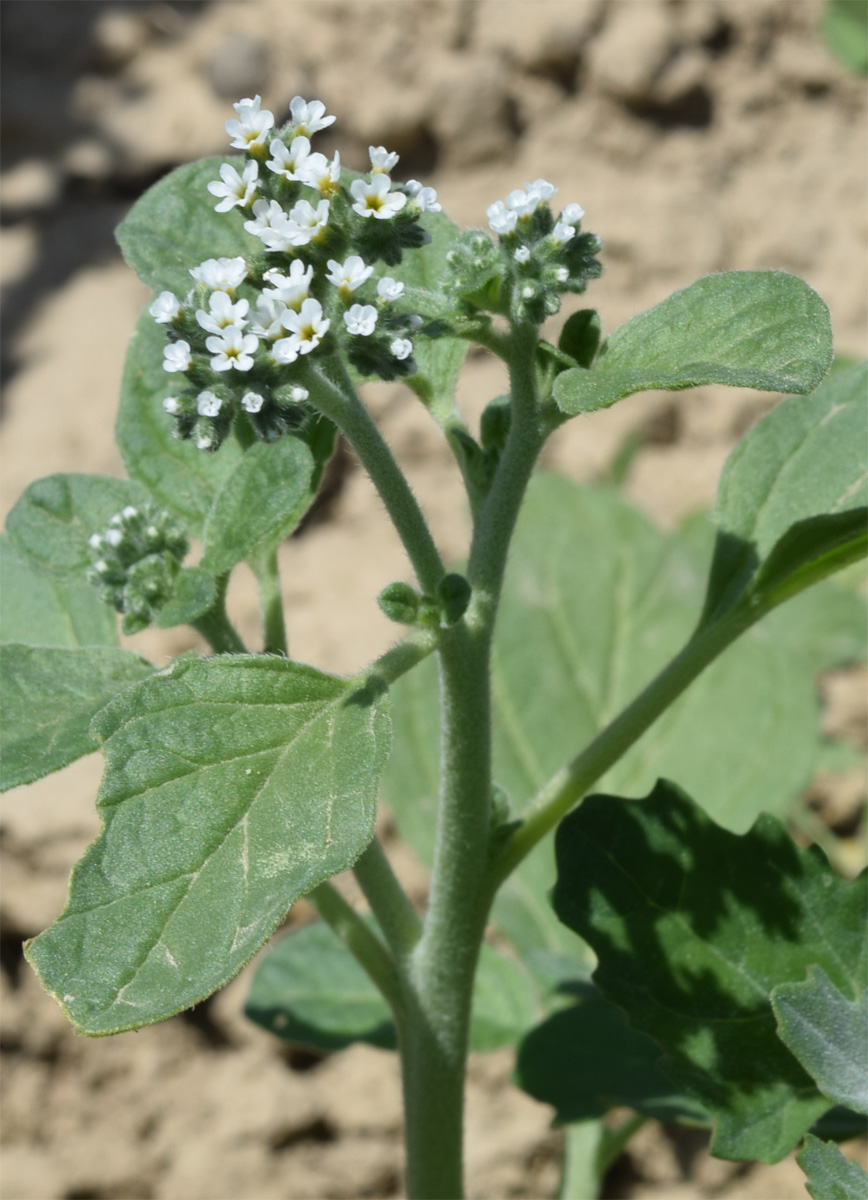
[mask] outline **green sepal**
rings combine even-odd
[[[440,611],[442,623],[448,627],[458,622],[464,614],[470,602],[472,591],[470,584],[464,576],[456,573],[451,573],[444,576],[438,584],[436,598]]]
[[[558,341],[558,348],[575,360],[580,367],[590,369],[599,348],[602,332],[602,328],[599,313],[591,308],[572,313],[565,323]]]

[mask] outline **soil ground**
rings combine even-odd
[[[179,162],[223,149],[232,100],[259,92],[280,121],[293,94],[321,97],[340,120],[322,147],[363,168],[369,143],[399,150],[402,170],[436,186],[447,212],[462,225],[483,225],[486,205],[527,180],[546,176],[587,210],[586,226],[603,236],[605,273],[592,294],[607,330],[707,272],[735,268],[784,268],[803,276],[830,304],[839,354],[866,354],[866,86],[833,60],[818,33],[819,0],[291,0],[162,4],[5,0],[2,7],[4,90],[1,188],[4,307],[3,514],[30,481],[59,470],[122,473],[111,431],[126,340],[148,296],[113,246],[111,230],[141,190]],[[101,762],[94,755],[26,790],[9,793],[2,818],[3,1200],[309,1200],[402,1195],[400,1094],[394,1058],[364,1046],[324,1060],[279,1046],[241,1017],[246,976],[191,1013],[138,1033],[95,1041],[74,1037],[21,958],[21,940],[40,931],[62,907],[70,867],[99,829],[93,806]],[[327,670],[353,672],[389,644],[394,631],[373,602],[382,585],[407,575],[407,565],[376,497],[348,454],[320,518],[280,552],[294,654]],[[680,395],[646,394],[563,429],[547,450],[547,464],[583,481],[601,477],[630,434],[641,443],[624,480],[625,493],[664,526],[711,501],[724,458],[744,430],[775,398],[708,387]],[[549,1128],[551,1113],[510,1086],[511,1056],[505,1052],[472,1059],[469,1088],[468,1173],[471,1196],[544,1198],[557,1191],[559,1135]],[[712,1160],[702,1135],[648,1125],[608,1175],[607,1198],[802,1200],[803,1176],[791,1157],[772,1167]],[[455,468],[423,409],[402,387],[383,385],[367,397],[423,504],[447,557],[461,557],[468,529]],[[827,718],[865,738],[865,677],[850,671],[826,683]],[[496,365],[479,354],[468,359],[460,397],[472,419],[504,386]],[[141,634],[129,643],[160,662],[196,642],[184,631]],[[230,598],[233,617],[255,643],[258,611],[252,585],[243,581]],[[416,894],[424,894],[424,873],[392,840],[396,865]],[[864,778],[836,798],[853,817],[864,800]],[[302,901],[289,920],[311,915]]]

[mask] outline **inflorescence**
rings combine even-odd
[[[139,632],[153,621],[157,612],[172,595],[175,580],[188,547],[187,538],[168,513],[149,506],[128,506],[111,518],[104,532],[93,534],[88,540],[94,559],[87,580],[99,588],[101,600],[123,615],[123,630],[127,635]]]
[[[362,177],[342,169],[338,153],[331,161],[311,149],[311,137],[334,122],[320,101],[291,100],[288,124],[275,132],[273,116],[257,96],[234,104],[238,117],[225,122],[232,146],[246,153],[242,169],[225,162],[207,186],[221,214],[241,210],[244,230],[262,243],[262,249],[247,256],[209,259],[190,269],[193,286],[183,300],[170,291],[161,292],[148,310],[169,336],[162,367],[182,379],[162,406],[174,419],[174,436],[193,440],[201,450],[216,450],[242,413],[258,437],[270,441],[303,424],[309,412],[309,367],[320,356],[340,351],[361,376],[390,380],[415,373],[414,338],[449,334],[449,322],[403,311],[404,282],[375,271],[375,263],[398,266],[405,252],[431,241],[419,218],[442,211],[435,191],[415,180],[395,184],[390,177],[399,156],[381,147],[369,147],[370,171]],[[480,230],[460,235],[447,257],[448,271],[441,290],[463,314],[480,309],[539,324],[560,307],[560,292],[581,290],[600,272],[597,237],[578,233],[583,209],[570,203],[555,221],[548,203],[557,189],[540,179],[491,206],[487,216],[500,245]]]

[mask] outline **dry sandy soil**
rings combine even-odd
[[[782,268],[801,274],[830,303],[839,353],[866,353],[866,89],[834,61],[816,32],[821,8],[815,0],[253,0],[241,3],[131,4],[5,0],[2,207],[5,391],[3,513],[31,480],[58,470],[122,473],[111,431],[125,342],[148,295],[114,250],[110,231],[139,192],[176,163],[222,149],[231,100],[258,92],[281,119],[294,94],[321,97],[340,119],[329,141],[351,166],[363,166],[369,142],[399,150],[403,169],[436,185],[447,211],[463,225],[483,225],[485,206],[525,180],[544,175],[587,209],[587,226],[603,236],[606,272],[593,294],[607,330],[705,272],[733,268]],[[99,828],[93,806],[101,762],[95,755],[28,789],[8,794],[2,821],[3,1199],[8,1200],[263,1200],[402,1195],[400,1098],[394,1058],[363,1046],[322,1061],[278,1046],[241,1017],[245,977],[193,1013],[136,1034],[92,1041],[73,1036],[20,957],[20,940],[41,930],[62,907],[69,868]],[[325,516],[281,551],[291,638],[296,656],[336,672],[354,671],[387,645],[394,633],[373,602],[383,584],[407,574],[406,562],[371,489],[349,457]],[[632,499],[665,526],[710,501],[724,456],[770,398],[709,388],[677,396],[647,394],[562,431],[547,451],[549,464],[582,481],[599,477],[629,433],[642,439],[623,486]],[[472,1062],[468,1126],[469,1186],[473,1197],[546,1197],[556,1193],[559,1135],[549,1129],[551,1112],[510,1087],[511,1056],[501,1053]],[[703,1137],[648,1126],[609,1174],[606,1197],[797,1199],[806,1195],[796,1163],[739,1167],[709,1158]],[[420,405],[398,386],[382,386],[369,397],[449,556],[461,556],[468,529],[455,469]],[[503,385],[496,367],[483,355],[469,359],[460,396],[472,418]],[[857,740],[864,728],[864,678],[848,674],[829,693]],[[159,661],[195,643],[184,630],[130,642]],[[255,643],[256,597],[243,582],[232,598],[232,615]],[[407,853],[392,845],[399,870],[418,894],[425,881]],[[857,778],[845,803],[859,807],[865,783]]]

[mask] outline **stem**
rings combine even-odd
[[[215,653],[246,654],[247,649],[229,620],[225,608],[225,595],[229,577],[228,572],[217,578],[217,597],[211,609],[192,623],[194,628],[204,636],[211,646]]]
[[[416,499],[403,473],[397,464],[388,446],[344,371],[338,385],[320,372],[312,371],[310,377],[314,390],[314,400],[319,410],[337,425],[349,442],[375,485],[409,557],[423,592],[433,593],[444,573],[444,567],[430,531]]]
[[[398,964],[408,956],[418,942],[422,929],[421,919],[412,906],[376,836],[352,869],[357,880],[384,934],[386,941]]]
[[[600,1162],[601,1154],[606,1138],[605,1126],[601,1120],[586,1120],[567,1124],[564,1129],[563,1167],[558,1200],[598,1200],[603,1174]]]
[[[325,881],[309,893],[307,898],[313,903],[320,915],[344,943],[389,1003],[397,1018],[402,1009],[402,999],[394,963],[387,949],[363,919],[331,883]]]
[[[731,617],[711,624],[689,641],[683,649],[626,709],[591,741],[585,749],[568,764],[559,770],[542,789],[526,811],[523,823],[506,845],[490,871],[492,894],[531,850],[569,811],[573,806],[638,739],[704,669],[753,622],[753,618],[735,612]]]
[[[264,652],[288,657],[288,647],[279,574],[277,547],[269,552],[250,562],[259,586],[264,628]]]

